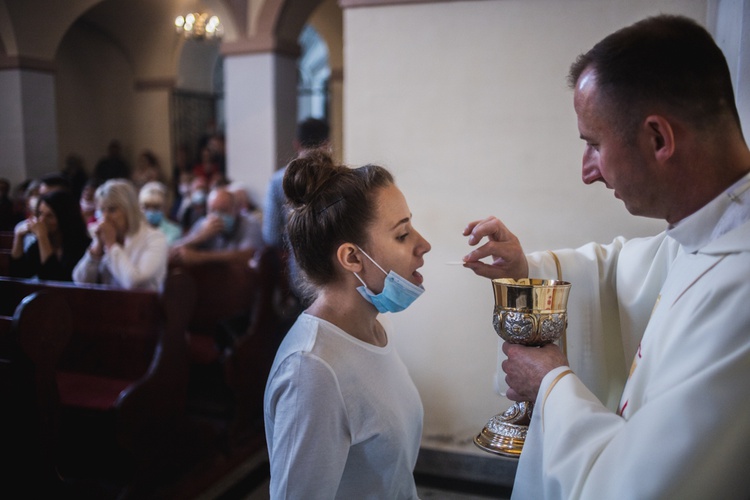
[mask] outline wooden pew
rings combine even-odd
[[[8,276],[10,273],[11,251],[4,249],[0,249],[0,276]]]
[[[70,338],[71,330],[71,320],[69,308],[60,295],[39,291],[23,299],[16,309],[12,317],[0,316],[0,336],[2,340],[2,352],[0,356],[0,395],[5,409],[0,415],[0,431],[6,456],[13,457],[11,463],[2,467],[2,481],[11,490],[17,487],[31,497],[57,497],[63,494],[64,486],[56,472],[59,404],[59,395],[56,384],[55,368]]]
[[[255,272],[256,280],[255,292],[252,298],[252,315],[245,334],[236,339],[230,354],[225,360],[224,369],[226,379],[235,399],[235,409],[229,432],[233,442],[240,446],[252,439],[263,424],[263,398],[267,379],[277,350],[284,336],[295,320],[299,310],[287,315],[282,313],[286,294],[287,282],[283,257],[277,250],[267,247],[259,252],[251,263],[251,268]]]
[[[188,275],[196,291],[196,298],[187,330],[187,335],[191,361],[188,409],[192,414],[213,418],[222,425],[230,418],[234,408],[234,397],[224,377],[223,367],[226,357],[231,353],[235,335],[244,333],[252,310],[257,292],[257,275],[245,260],[222,263],[208,263],[178,268]]]
[[[213,332],[223,317],[250,309],[249,323],[216,355],[192,359],[191,385],[205,385],[215,396],[213,400],[202,399],[205,391],[192,389],[189,398],[188,414],[211,421],[216,426],[222,445],[220,459],[204,463],[193,469],[188,480],[182,482],[181,487],[170,494],[170,498],[188,498],[191,491],[199,491],[206,488],[224,474],[229,474],[249,458],[265,447],[262,408],[265,385],[278,345],[296,316],[280,315],[279,299],[283,296],[279,289],[284,286],[283,267],[275,250],[269,248],[259,251],[251,262],[217,271],[217,266],[185,269],[196,282],[197,294],[196,305],[189,329],[192,342],[200,336],[198,327],[205,327],[204,332]],[[210,353],[218,350],[209,334],[206,338],[211,344]],[[202,379],[208,373],[215,377]]]
[[[127,484],[129,488],[147,482],[138,475],[151,470],[157,456],[163,458],[166,447],[174,443],[174,430],[184,427],[188,366],[185,332],[194,297],[192,283],[183,273],[170,273],[162,296],[153,292],[120,290],[94,285],[83,286],[58,282],[40,282],[0,277],[0,314],[4,314],[31,294],[42,291],[62,298],[69,308],[71,319],[71,336],[54,370],[60,404],[57,470],[65,477],[93,476],[93,480]],[[54,322],[54,315],[40,315]]]
[[[0,250],[11,250],[14,236],[14,231],[0,231]]]

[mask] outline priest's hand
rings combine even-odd
[[[469,245],[474,246],[481,242],[483,238],[487,238],[486,242],[472,251],[464,257],[464,267],[471,269],[478,275],[489,278],[512,278],[516,279],[528,277],[528,263],[518,238],[496,217],[491,216],[486,219],[470,222],[464,230],[463,235],[468,237]],[[479,260],[490,255],[493,260],[491,264],[486,264]]]
[[[557,345],[549,344],[542,347],[532,347],[504,342],[501,348],[508,358],[501,365],[506,375],[505,380],[509,387],[506,393],[507,398],[514,401],[535,401],[542,380],[547,373],[555,368],[568,365],[568,360]]]

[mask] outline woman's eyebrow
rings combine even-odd
[[[409,217],[406,217],[397,222],[392,228],[393,229],[394,229],[401,225],[409,223],[410,220],[412,216],[412,214],[410,214]]]

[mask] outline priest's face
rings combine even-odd
[[[630,213],[637,215],[662,218],[662,214],[659,206],[660,192],[655,174],[653,157],[649,155],[649,140],[639,129],[634,138],[627,138],[616,128],[597,85],[596,74],[593,70],[589,69],[582,73],[577,83],[574,96],[574,105],[577,116],[580,136],[586,142],[582,163],[582,178],[584,183],[591,184],[601,182],[608,188],[613,190],[615,197],[622,200]]]

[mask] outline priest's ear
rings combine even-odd
[[[675,138],[675,131],[672,122],[662,115],[649,115],[644,119],[643,126],[650,145],[650,149],[656,161],[663,164],[674,155],[676,145]]]
[[[363,266],[361,253],[355,244],[348,243],[342,243],[338,248],[336,254],[337,261],[345,271],[361,273]]]

